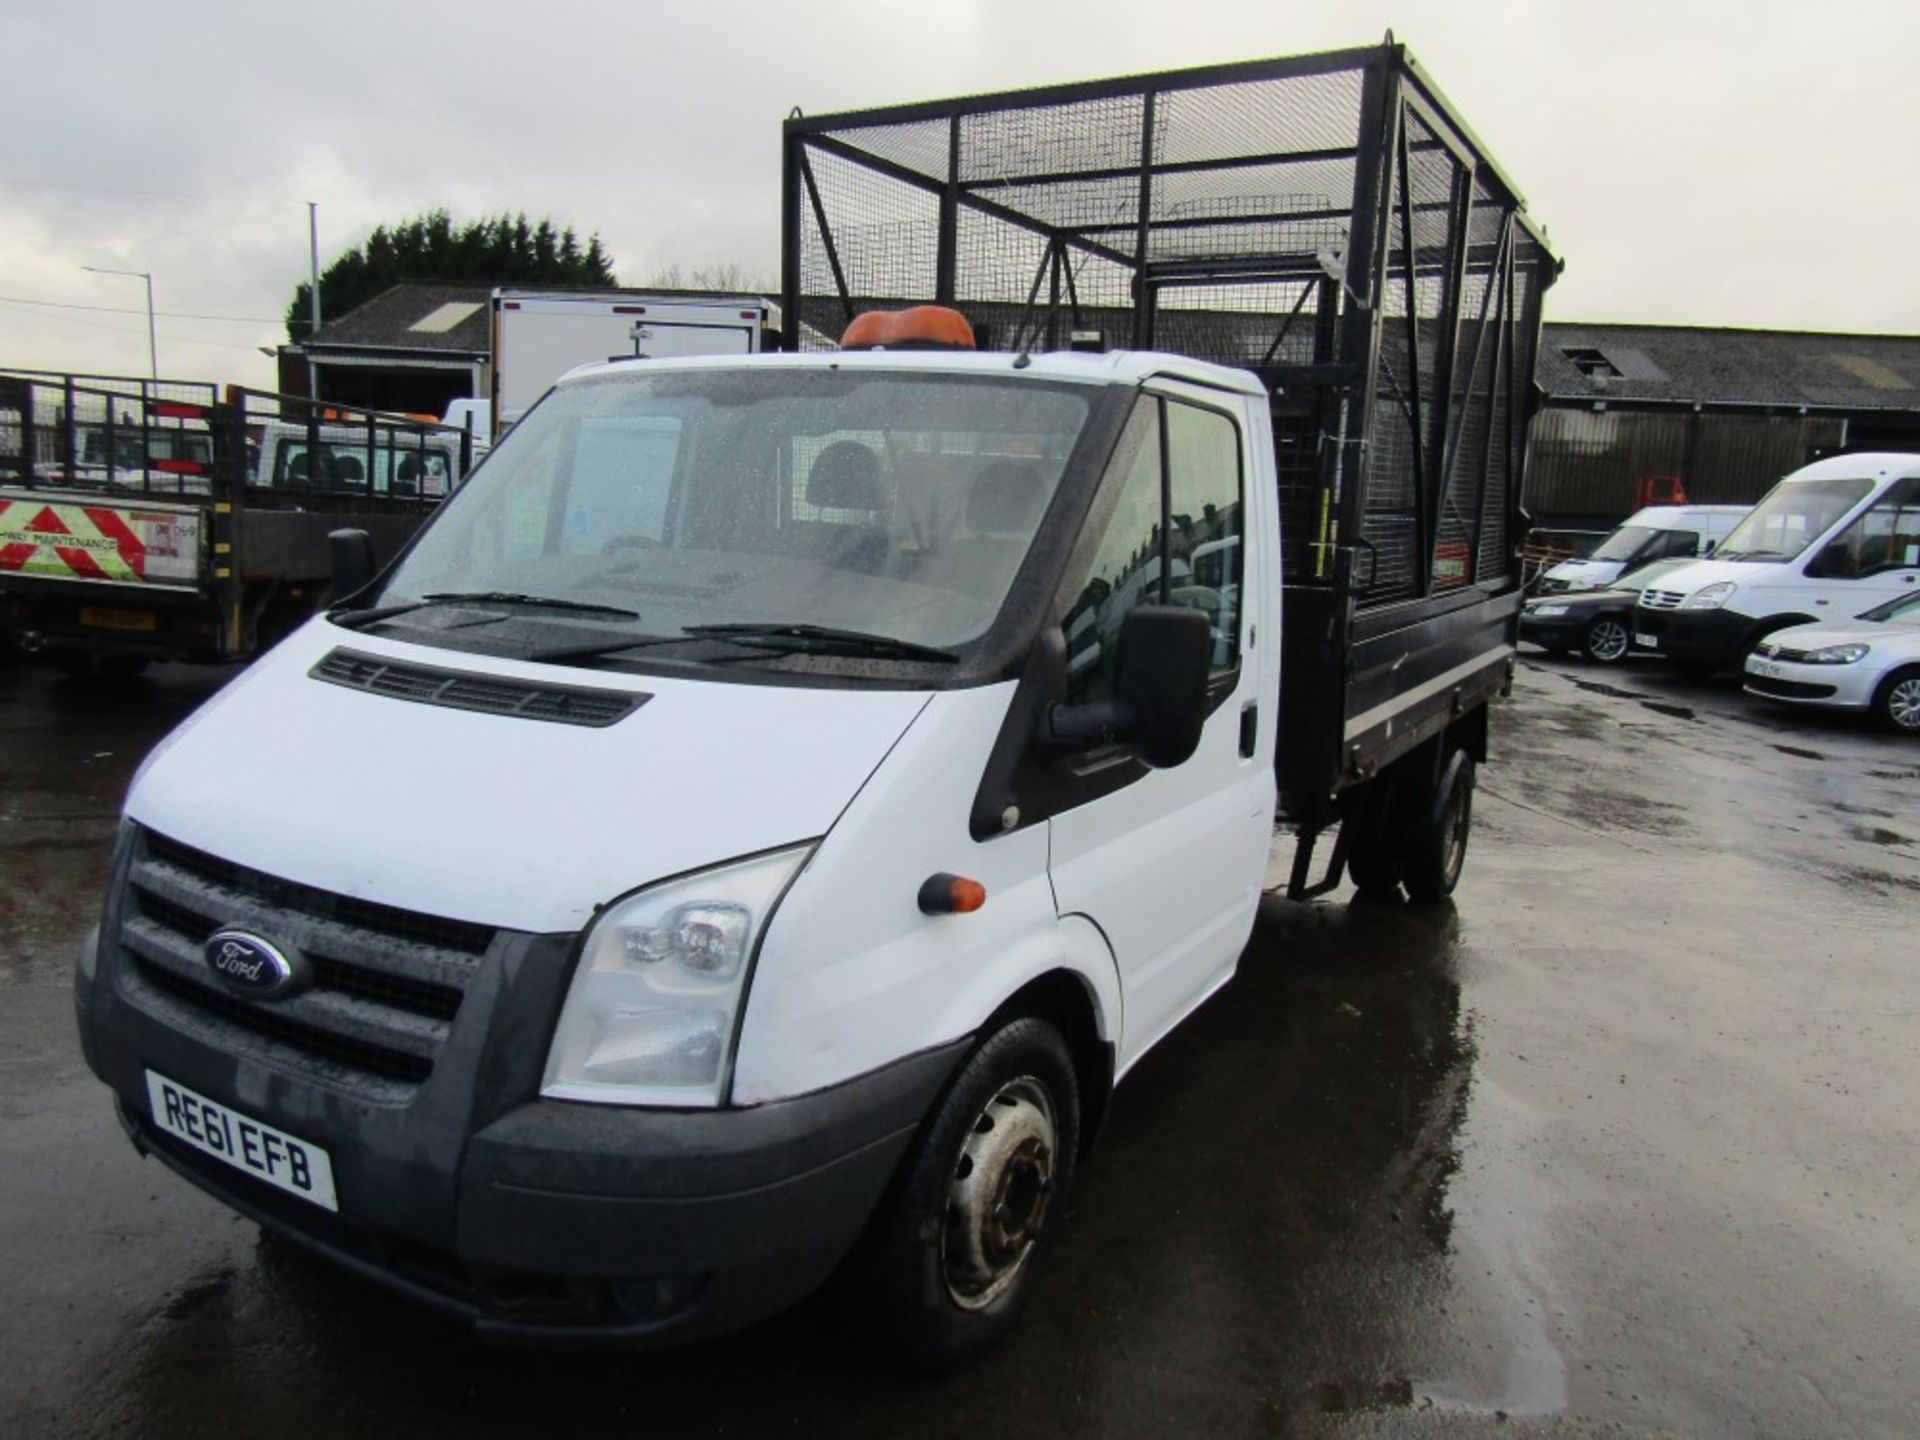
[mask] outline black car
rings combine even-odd
[[[1594,663],[1611,664],[1623,661],[1633,650],[1633,625],[1635,606],[1640,590],[1649,582],[1695,561],[1693,556],[1656,561],[1623,575],[1608,588],[1589,591],[1569,591],[1534,597],[1524,603],[1519,626],[1520,638],[1556,654],[1579,653]]]

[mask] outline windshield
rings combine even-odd
[[[1830,528],[1874,487],[1868,479],[1824,479],[1781,482],[1739,523],[1716,551],[1715,560],[1789,560],[1796,557]]]
[[[531,411],[448,504],[393,575],[381,601],[388,605],[448,595],[508,594],[601,607],[601,615],[541,614],[550,623],[593,626],[592,639],[615,642],[607,612],[637,641],[715,633],[717,627],[818,627],[946,650],[981,637],[997,615],[1091,409],[1086,387],[946,374],[766,366],[608,375],[562,387]]]
[[[1587,558],[1598,561],[1628,562],[1641,552],[1660,532],[1646,526],[1623,526],[1608,537]]]
[[[1860,619],[1920,628],[1920,594],[1899,597],[1861,613]]]

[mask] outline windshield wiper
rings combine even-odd
[[[341,628],[357,629],[425,607],[430,602],[422,600],[368,608],[329,609],[326,613],[327,620]]]
[[[615,655],[623,651],[684,642],[701,637],[682,634],[669,636],[634,636],[591,644],[557,648],[528,653],[524,658],[530,661],[551,663],[598,658]]]
[[[950,664],[959,658],[952,652],[888,636],[803,623],[781,622],[736,622],[683,627],[687,636],[718,638],[760,648],[819,653],[843,653]]]
[[[432,592],[423,597],[425,602],[515,604],[550,609],[634,619],[640,619],[639,612],[611,605],[508,591],[476,591],[472,592]]]

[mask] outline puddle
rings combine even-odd
[[[1795,746],[1777,743],[1773,743],[1771,747],[1781,753],[1800,758],[1818,761],[1826,761],[1829,757],[1815,751]]]
[[[1857,825],[1849,828],[1848,832],[1852,838],[1883,846],[1896,847],[1910,846],[1916,843],[1912,838],[1882,827],[1867,825]]]
[[[1857,867],[1837,867],[1829,872],[1847,889],[1865,888],[1885,898],[1896,898],[1898,890],[1920,893],[1920,878],[1899,875]]]
[[[1695,711],[1689,707],[1642,698],[1639,702],[1647,709],[1683,720],[1697,723],[1699,718]]]
[[[1611,697],[1645,702],[1651,699],[1643,693],[1625,690],[1602,682],[1568,677],[1575,686],[1586,691]]]

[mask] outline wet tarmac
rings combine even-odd
[[[67,968],[96,903],[118,800],[143,751],[221,680],[172,666],[118,693],[85,689],[31,664],[0,667],[0,1435],[128,1436],[605,1433],[664,1435],[1912,1435],[1920,1415],[1920,1114],[1920,746],[1853,724],[1787,714],[1638,665],[1601,672],[1530,657],[1497,717],[1496,762],[1482,773],[1472,851],[1455,907],[1267,900],[1239,976],[1122,1085],[1049,1269],[1015,1338],[971,1372],[933,1385],[891,1374],[818,1301],[733,1339],[668,1354],[582,1356],[481,1349],[459,1331],[270,1240],[129,1148],[73,1043]]]

